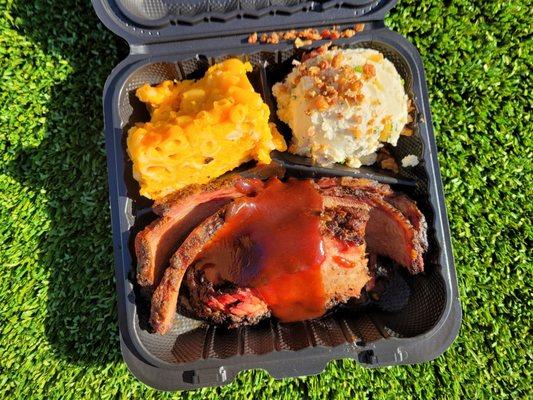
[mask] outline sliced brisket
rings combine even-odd
[[[189,316],[208,321],[215,324],[221,324],[229,326],[252,325],[270,316],[270,311],[265,303],[248,288],[240,288],[230,283],[215,283],[206,277],[206,270],[193,266],[187,270],[184,283],[185,289],[180,292],[179,303],[185,313]]]
[[[427,248],[426,221],[414,202],[404,195],[396,195],[389,186],[365,179],[341,178],[324,178],[316,181],[316,187],[323,199],[320,217],[320,234],[325,256],[320,267],[320,274],[324,291],[324,310],[359,296],[366,284],[372,285],[372,272],[367,269],[367,253],[387,256],[405,267],[412,273],[423,272],[423,254]],[[246,242],[246,237],[221,246],[219,240],[213,240],[227,219],[239,210],[243,200],[233,201],[249,190],[252,195],[255,190],[262,191],[262,185],[255,187],[253,181],[241,181],[246,187],[231,193],[237,181],[222,185],[225,197],[210,197],[201,191],[196,198],[209,199],[201,202],[207,209],[203,215],[210,215],[192,231],[174,253],[159,285],[153,294],[150,323],[156,332],[163,334],[170,330],[177,308],[178,298],[183,280],[183,289],[179,304],[189,314],[212,323],[236,326],[255,323],[271,315],[268,305],[253,287],[239,286],[241,272],[250,267],[250,250],[254,244]],[[197,196],[191,193],[185,198],[174,197],[173,201],[176,205],[158,206],[163,217],[184,218],[179,210],[186,208],[190,198]],[[215,264],[220,261],[218,257],[231,261],[232,267],[221,272]],[[207,247],[218,256],[205,259],[202,250]]]
[[[195,204],[203,203],[217,198],[224,197],[234,198],[234,196],[240,197],[246,194],[246,190],[236,187],[237,183],[243,180],[265,180],[274,177],[282,177],[285,171],[283,167],[275,162],[267,165],[259,165],[253,168],[242,171],[229,173],[209,183],[201,185],[190,185],[155,202],[153,208],[155,213],[159,215],[169,215],[180,212],[181,208],[191,202]]]
[[[224,223],[224,217],[225,207],[224,207],[205,220],[191,232],[171,258],[169,266],[165,271],[163,276],[152,297],[150,323],[156,332],[163,334],[170,330],[176,309],[179,292],[184,275],[187,269],[201,251],[205,244],[209,242]]]
[[[194,227],[232,200],[244,196],[254,189],[254,184],[259,185],[262,184],[254,179],[264,179],[284,173],[282,168],[274,164],[266,166],[259,166],[243,172],[230,174],[212,182],[206,185],[193,185],[168,196],[154,205],[154,211],[162,217],[153,222],[137,235],[135,239],[135,250],[137,261],[137,281],[145,292],[151,293],[159,283],[170,258]],[[250,178],[249,187],[243,187],[238,184],[245,178]]]
[[[181,212],[163,216],[153,222],[137,235],[135,241],[135,249],[137,260],[137,282],[146,292],[151,293],[159,283],[163,273],[168,264],[170,258],[182,242],[196,226],[231,200],[228,196],[214,199],[207,202],[198,204],[191,202],[181,207]]]
[[[419,273],[424,270],[423,255],[427,248],[427,225],[424,217],[417,207],[415,203],[406,196],[394,194],[389,186],[368,180],[343,177],[344,178],[324,178],[319,180],[317,184],[322,194],[329,197],[331,202],[348,205],[354,202],[364,202],[371,207],[370,216],[367,224],[365,236],[369,252],[389,257],[408,269],[413,274]]]
[[[424,253],[428,249],[427,232],[427,223],[425,218],[421,211],[417,207],[416,203],[404,194],[395,194],[384,199],[400,211],[410,222],[416,232],[416,239]]]

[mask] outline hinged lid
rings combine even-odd
[[[317,1],[299,0],[91,0],[99,17],[107,27],[133,45],[168,42],[241,34],[274,30],[282,30],[323,25],[382,20],[386,12],[392,8],[397,0],[321,0]]]

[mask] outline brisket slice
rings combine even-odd
[[[347,205],[353,202],[363,201],[371,207],[370,216],[366,228],[365,238],[369,252],[389,257],[406,268],[413,274],[423,272],[424,268],[423,255],[428,246],[427,239],[427,224],[424,217],[414,202],[404,195],[396,195],[389,186],[368,180],[344,177],[342,178],[325,178],[318,180],[317,185],[322,194],[337,199],[337,203]]]
[[[183,206],[181,214],[176,213],[172,216],[166,215],[156,220],[149,225],[142,231],[138,233],[135,239],[135,251],[137,259],[137,281],[146,293],[151,293],[159,283],[164,270],[168,265],[169,260],[172,255],[178,248],[181,243],[198,224],[214,213],[231,200],[231,197],[222,197],[203,203],[197,204],[193,202]]]
[[[180,311],[186,315],[208,321],[212,324],[233,326],[252,325],[271,315],[266,303],[252,292],[249,288],[241,288],[229,282],[216,284],[207,278],[204,269],[191,266],[187,271],[179,299]]]
[[[417,239],[417,234],[408,219],[397,209],[382,199],[374,199],[370,197],[367,200],[373,205],[367,225],[365,237],[369,252],[388,257],[405,267],[410,273],[415,274],[423,271],[423,250],[421,244]]]
[[[358,298],[364,286],[371,278],[367,268],[367,250],[364,238],[366,226],[369,216],[369,208],[365,203],[337,206],[328,206],[328,199],[324,198],[325,209],[322,215],[322,233],[326,260],[321,264],[322,279],[327,300],[326,308],[330,308],[338,304],[343,303],[354,297]],[[349,264],[349,267],[338,263]]]
[[[360,296],[361,290],[370,279],[366,266],[364,231],[370,208],[362,202],[351,207],[326,206],[321,216],[321,231],[323,239],[325,258],[320,267],[325,297],[325,309],[330,308],[351,298]],[[223,324],[232,327],[253,324],[271,315],[268,305],[250,289],[236,286],[229,278],[217,275],[216,266],[206,265],[196,261],[187,271],[179,302],[181,308],[187,315],[216,324]],[[350,268],[339,265],[339,259],[346,264],[350,264]],[[227,251],[238,252],[240,249],[223,249]],[[243,261],[246,257],[235,257]],[[246,267],[244,263],[236,269]]]
[[[394,194],[394,195],[386,197],[385,200],[401,212],[409,221],[415,230],[416,232],[416,238],[423,252],[427,251],[428,247],[427,230],[427,223],[425,218],[421,211],[417,207],[416,203],[404,194]]]
[[[152,297],[150,323],[155,332],[163,334],[170,330],[176,310],[179,291],[186,270],[200,252],[204,246],[211,239],[224,223],[224,217],[225,207],[224,207],[206,219],[191,232],[171,258],[169,267],[165,271],[163,276]]]
[[[161,216],[142,231],[138,233],[135,239],[135,250],[137,261],[137,281],[145,292],[151,293],[158,284],[171,256],[194,227],[232,200],[246,194],[235,185],[245,178],[265,178],[282,174],[282,169],[278,166],[273,164],[265,166],[259,166],[246,171],[230,174],[205,185],[193,185],[168,196],[155,204],[154,211]]]
[[[159,215],[171,215],[175,213],[179,213],[182,207],[192,201],[197,204],[209,201],[214,198],[224,197],[243,196],[242,191],[237,191],[235,185],[238,182],[244,179],[254,179],[265,180],[274,177],[282,178],[286,170],[279,164],[272,162],[271,164],[265,165],[261,165],[242,171],[228,173],[213,181],[206,184],[192,184],[155,202],[153,208],[155,213]]]
[[[319,190],[330,195],[338,197],[342,197],[351,195],[364,193],[367,194],[374,194],[381,197],[389,196],[394,194],[389,185],[379,183],[379,182],[367,179],[347,177],[326,177],[315,181]]]

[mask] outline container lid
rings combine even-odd
[[[320,0],[316,1],[300,0],[91,0],[99,17],[108,28],[132,45],[168,42],[277,30],[282,30],[323,25],[382,20],[386,12],[392,8],[397,0]]]

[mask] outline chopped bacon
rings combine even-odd
[[[363,66],[363,75],[365,79],[369,79],[373,78],[376,74],[376,70],[374,65],[370,63],[365,63]]]
[[[364,24],[357,24],[352,28],[341,30],[336,26],[334,26],[330,29],[324,29],[320,32],[316,29],[309,28],[301,30],[294,30],[294,29],[287,31],[264,33],[260,35],[259,40],[260,43],[275,44],[282,40],[293,41],[296,48],[311,44],[313,41],[322,40],[335,40],[341,38],[352,38],[355,34],[364,30]],[[258,42],[258,34],[255,32],[248,37],[248,43],[252,44]]]

